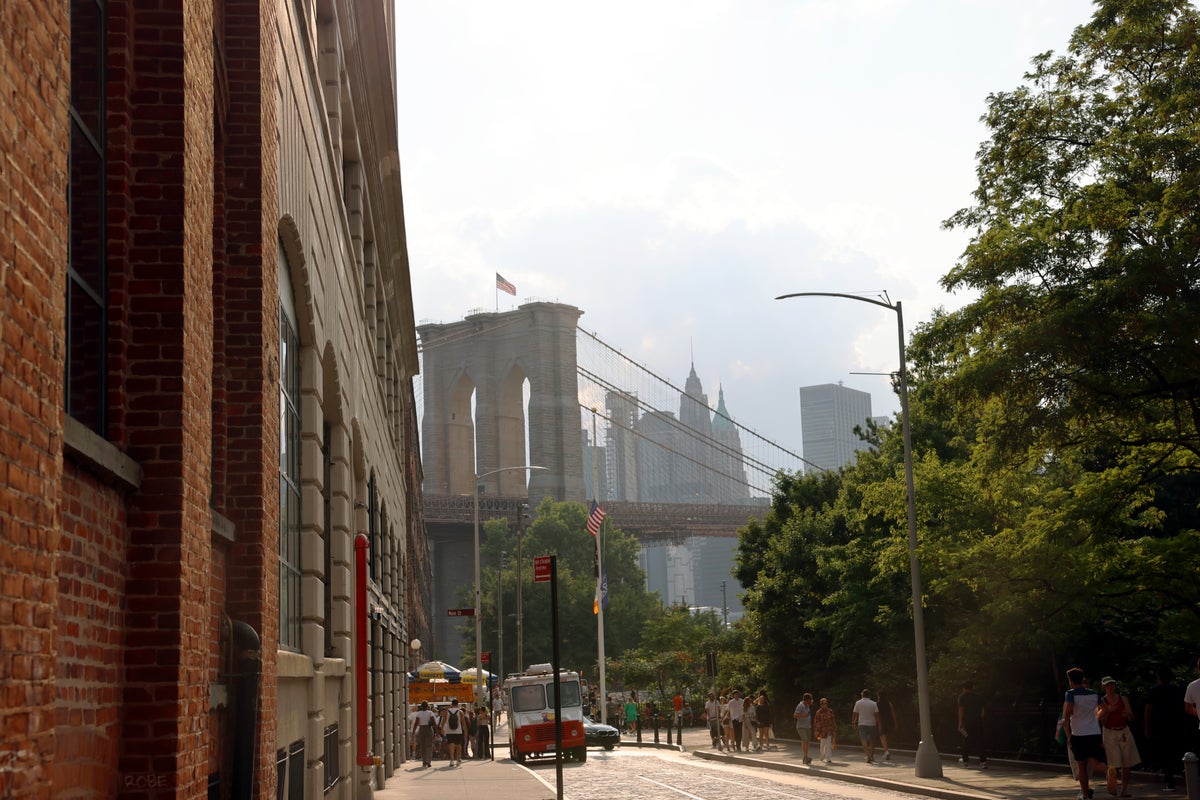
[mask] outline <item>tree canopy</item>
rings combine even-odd
[[[1066,667],[1080,665],[1092,674],[1119,674],[1130,689],[1149,685],[1158,664],[1187,673],[1200,632],[1200,533],[1200,103],[1200,16],[1182,0],[1098,0],[1093,18],[1076,30],[1064,55],[1039,54],[1021,87],[989,96],[973,202],[945,223],[971,232],[969,245],[942,285],[975,298],[956,311],[940,311],[916,332],[908,352],[920,560],[935,721],[950,719],[956,682],[970,676],[998,701],[1054,701]],[[888,689],[905,719],[915,690],[901,439],[898,425],[877,431],[877,447],[837,474],[778,477],[770,514],[741,531],[738,576],[747,590],[745,630],[764,653],[764,675],[776,692],[811,691],[852,697],[861,686]]]

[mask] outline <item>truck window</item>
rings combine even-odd
[[[523,686],[516,686],[512,688],[512,710],[518,712],[541,711],[547,707],[546,697],[543,684],[534,684]]]
[[[580,685],[578,681],[561,681],[560,698],[562,707],[574,707],[581,706],[581,702]],[[552,704],[553,700],[551,695],[548,702]],[[551,693],[554,690],[550,688]]]

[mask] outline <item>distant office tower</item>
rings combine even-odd
[[[606,409],[609,423],[605,433],[606,468],[608,493],[606,499],[621,501],[637,502],[641,500],[639,489],[637,442],[638,402],[637,394],[611,391],[606,394]]]
[[[867,421],[871,416],[871,397],[869,393],[851,389],[839,383],[804,387],[800,389],[803,454],[808,469],[835,470],[853,461],[858,451],[869,449],[870,445],[855,433],[855,427],[867,428]]]
[[[719,397],[718,406],[712,420],[712,436],[716,443],[712,457],[714,468],[714,483],[713,500],[718,503],[727,504],[742,504],[749,501],[749,487],[747,481],[740,435],[725,406],[723,388],[719,388]]]
[[[590,431],[585,427],[582,431],[583,477],[586,498],[603,500],[609,498],[607,463],[607,448],[603,446],[594,448],[591,440]],[[593,475],[599,480],[599,487],[593,486]]]

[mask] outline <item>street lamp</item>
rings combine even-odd
[[[480,552],[479,495],[479,481],[489,476],[507,471],[523,470],[528,471],[534,470],[547,471],[547,467],[525,465],[519,466],[502,467],[474,475],[474,599],[475,637],[475,663],[476,675],[480,682],[476,692],[476,704],[482,704],[484,695],[483,690],[487,685],[483,679],[481,650],[482,636],[481,613]]]
[[[868,303],[896,312],[899,348],[899,373],[903,447],[906,485],[910,567],[920,732],[921,737],[916,756],[916,776],[924,778],[940,778],[943,774],[939,755],[933,739],[928,681],[920,572],[917,550],[917,534],[910,422],[909,422],[906,353],[901,302],[892,303],[851,294],[820,292],[802,292],[782,295],[775,298],[779,300],[797,297],[838,297]]]

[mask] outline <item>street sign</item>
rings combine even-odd
[[[481,661],[482,665],[490,665],[491,657],[491,651],[481,651]]]
[[[542,556],[534,558],[534,583],[549,582],[551,578],[551,556]]]
[[[475,616],[475,612],[474,608],[460,608],[456,609],[447,609],[447,615],[451,617],[471,617]]]

